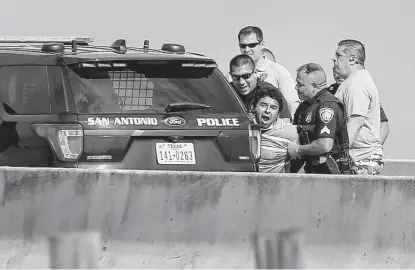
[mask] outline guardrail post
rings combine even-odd
[[[304,268],[303,250],[304,238],[303,233],[298,229],[291,228],[289,229],[282,230],[270,235],[260,235],[257,230],[253,235],[251,239],[254,250],[256,266],[257,269],[297,269]]]
[[[73,233],[69,233],[55,234],[49,237],[49,251],[50,267],[53,269],[98,269],[98,264],[99,256],[101,249],[101,236],[99,232],[75,232]]]

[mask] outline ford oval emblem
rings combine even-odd
[[[173,116],[175,117],[170,117],[165,119],[164,122],[166,125],[173,126],[182,126],[186,124],[186,120],[184,118],[180,117],[179,117]]]

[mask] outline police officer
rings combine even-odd
[[[342,102],[327,91],[326,74],[320,65],[313,63],[309,63],[297,68],[296,89],[302,102],[297,109],[294,116],[293,124],[297,125],[300,140],[299,141],[300,145],[293,142],[288,145],[288,153],[292,159],[291,164],[291,172],[297,172],[305,162],[304,172],[308,173],[331,174],[350,174],[350,161],[348,153],[349,143],[345,117]]]
[[[275,91],[281,93],[281,91],[272,85],[262,80],[256,76],[255,71],[255,66],[254,62],[250,56],[244,54],[240,54],[232,58],[229,64],[229,73],[232,79],[231,84],[237,92],[239,96],[249,111],[253,112],[253,100],[255,99],[256,93],[262,89],[271,88]],[[289,111],[286,99],[283,97],[283,109],[279,117],[283,119],[287,123],[292,121],[291,113]]]

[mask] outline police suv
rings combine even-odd
[[[127,47],[124,39],[118,39],[110,46],[91,45],[93,38],[65,37],[61,38],[43,37],[0,37],[0,166],[97,168],[116,169],[227,171],[257,171],[260,152],[260,128],[253,123],[242,102],[219,70],[215,61],[203,55],[186,52],[184,46],[176,44],[164,44],[161,49],[151,49],[147,39],[142,48]]]

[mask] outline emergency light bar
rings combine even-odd
[[[44,36],[46,37],[28,36],[0,36],[0,43],[67,43],[71,44],[74,39],[77,43],[82,43],[86,44],[91,43],[95,40],[94,39],[89,37],[50,37]]]

